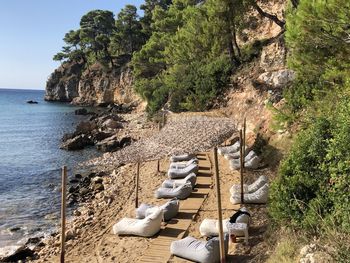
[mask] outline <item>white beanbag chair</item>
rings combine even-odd
[[[183,185],[181,185],[175,188],[162,188],[164,187],[158,188],[155,192],[155,197],[158,198],[171,198],[186,199],[192,192],[192,187],[191,183],[186,183]]]
[[[134,216],[138,219],[142,219],[146,217],[146,210],[151,209],[149,208],[153,208],[156,207],[150,204],[142,203],[140,205],[135,211],[136,216]]]
[[[171,254],[193,261],[203,263],[215,263],[220,261],[220,251],[219,238],[213,238],[208,241],[204,241],[198,240],[190,236],[186,237],[186,238],[172,242],[170,248]],[[226,234],[224,237],[224,241],[225,251],[227,255],[228,249],[228,237]]]
[[[198,164],[198,160],[197,158],[193,158],[188,161],[184,163],[182,162],[174,162],[170,163],[169,169],[170,168],[178,169],[180,168],[184,168],[194,163]]]
[[[218,152],[221,156],[222,155],[230,153],[237,152],[239,149],[240,145],[239,141],[236,141],[235,143],[229,146],[220,147],[218,148]]]
[[[119,235],[133,235],[137,236],[150,237],[154,235],[161,230],[161,224],[163,217],[163,211],[160,209],[154,209],[152,214],[143,219],[123,218],[117,223],[113,226],[113,233]]]
[[[228,160],[232,159],[236,159],[240,158],[240,150],[236,151],[238,152],[233,152],[225,154],[224,153],[224,158]],[[249,147],[245,146],[245,156],[247,156],[248,152],[246,151],[248,148]]]
[[[187,161],[193,158],[195,158],[195,155],[193,154],[183,154],[181,155],[175,155],[170,157],[170,161],[173,162],[178,162]]]
[[[163,206],[155,206],[143,203],[136,209],[136,218],[140,219],[144,218],[148,216],[154,212],[154,209],[161,209],[163,212],[164,221],[166,221],[170,220],[178,214],[180,202],[175,198],[162,205]]]
[[[197,173],[199,168],[198,165],[198,164],[193,163],[186,167],[182,168],[174,169],[176,168],[170,168],[168,171],[168,177],[171,179],[183,178],[190,174],[191,173]]]
[[[266,182],[263,186],[256,191],[252,193],[244,193],[244,203],[263,204],[267,203],[268,197],[268,188],[269,188],[267,183]],[[238,204],[241,202],[241,198],[240,194],[235,194],[230,197],[231,204]]]
[[[245,165],[244,163],[245,168],[252,169],[256,169],[258,166],[260,162],[260,158],[258,157],[254,151],[250,151],[246,157],[244,159]],[[240,168],[240,158],[236,159],[233,159],[229,160],[230,167],[232,170],[236,170]]]
[[[174,180],[175,179],[169,179],[165,180],[162,184],[162,187],[167,188],[174,188],[182,185],[188,182],[190,182],[193,188],[195,186],[197,177],[195,173],[190,173],[190,174],[185,177],[186,178]]]
[[[209,237],[214,236],[218,236],[219,234],[219,225],[218,220],[214,219],[204,219],[201,224],[199,228],[199,229],[201,236],[205,236]],[[229,220],[227,219],[226,219],[222,221],[223,223],[223,231],[224,233],[228,233],[228,231],[226,225]]]
[[[246,193],[252,193],[256,191],[260,188],[266,183],[268,182],[268,178],[266,176],[262,175],[258,178],[258,179],[251,184],[250,185],[244,184],[243,187],[243,192]],[[238,184],[234,184],[230,189],[230,191],[231,195],[238,194],[240,194],[241,190],[241,186]]]

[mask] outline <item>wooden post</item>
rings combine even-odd
[[[165,114],[163,111],[162,118],[162,127],[164,127],[166,122]]]
[[[158,158],[157,163],[157,173],[161,172],[160,171],[160,161]],[[162,130],[161,129],[161,124],[159,121],[158,126],[158,131]],[[164,117],[164,114],[163,115]]]
[[[62,173],[61,198],[61,247],[60,262],[63,263],[65,262],[65,238],[66,218],[66,190],[67,172],[67,168],[68,167],[64,166],[62,168]]]
[[[220,188],[219,173],[218,160],[217,151],[217,147],[215,147],[214,149],[214,153],[215,173],[215,180],[217,199],[218,211],[219,229],[220,249],[220,261],[221,263],[225,263],[226,261],[226,257],[224,243],[223,225],[222,222],[222,212],[221,201]]]
[[[240,171],[241,195],[241,204],[244,204],[244,189],[243,180],[244,164],[243,147],[243,141],[242,130],[240,130]]]
[[[138,161],[137,166],[136,181],[136,191],[135,204],[135,208],[138,208],[138,198],[139,182],[139,174],[140,168],[140,164]]]
[[[243,155],[245,158],[246,154],[245,154],[246,152],[246,148],[245,150],[246,146],[246,118],[244,118],[243,131]],[[243,168],[244,166],[244,161],[243,163]]]

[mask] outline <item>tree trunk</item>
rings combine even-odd
[[[241,57],[241,52],[238,44],[237,41],[236,28],[234,24],[233,27],[233,31],[232,29],[233,37],[233,43],[235,48],[237,52],[237,55],[240,59]]]
[[[282,28],[284,28],[285,24],[285,21],[283,21],[279,19],[278,19],[277,15],[273,15],[266,12],[262,10],[258,4],[254,1],[253,2],[253,6],[261,16],[266,17],[273,21],[274,22]]]
[[[299,0],[291,0],[291,2],[294,8],[297,8],[299,4]]]

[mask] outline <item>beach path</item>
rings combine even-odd
[[[173,219],[167,223],[165,227],[160,232],[157,237],[153,240],[149,247],[142,256],[138,262],[150,262],[154,263],[159,262],[187,262],[181,259],[171,256],[170,249],[171,242],[177,240],[181,239],[187,235],[190,226],[210,191],[212,186],[212,170],[213,170],[211,161],[207,153],[198,153],[199,165],[199,171],[197,175],[197,184],[193,193],[185,200],[180,200],[180,207],[178,215]]]

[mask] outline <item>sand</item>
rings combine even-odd
[[[66,262],[137,262],[145,252],[154,238],[147,238],[126,236],[120,237],[112,233],[112,226],[123,217],[135,217],[135,184],[136,164],[129,164],[114,170],[110,175],[104,177],[104,185],[106,190],[96,195],[94,199],[78,208],[74,218],[67,227],[71,239],[67,241],[66,256]],[[243,245],[243,239],[238,239],[236,244],[230,244],[228,262],[263,262],[266,258],[267,247],[263,240],[263,236],[268,224],[265,205],[251,205],[247,206],[252,215],[252,222],[250,233],[249,245]],[[166,200],[158,200],[153,196],[154,190],[158,188],[166,177],[165,173],[169,164],[168,160],[160,160],[161,173],[156,173],[157,165],[156,161],[141,164],[140,171],[140,179],[139,202],[155,204],[164,204]],[[232,205],[229,200],[230,195],[229,188],[234,184],[239,183],[240,176],[238,171],[231,171],[227,160],[219,155],[220,181],[223,212],[223,218],[228,218],[238,209],[240,205]],[[200,239],[199,226],[204,218],[217,219],[217,207],[216,190],[213,184],[210,192],[188,230],[188,234]],[[46,246],[39,252],[40,258],[33,262],[59,262],[59,235],[45,240]],[[126,134],[134,134],[141,126],[145,126],[142,135],[146,136],[152,133],[157,128],[149,126],[142,115],[142,124],[139,117],[130,120],[130,127],[134,127]],[[271,178],[276,173],[271,167],[254,171],[246,171],[245,176],[245,182],[251,182],[263,174]],[[213,163],[213,155],[210,151],[209,156]],[[177,259],[170,262],[186,262]]]

